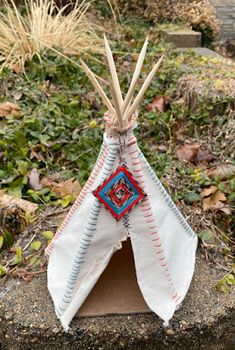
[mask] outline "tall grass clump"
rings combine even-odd
[[[63,55],[78,55],[85,52],[96,51],[101,51],[101,42],[95,32],[95,27],[87,20],[87,12],[89,4],[84,1],[79,5],[77,0],[71,11],[66,15],[67,6],[63,6],[62,8],[58,8],[54,0],[25,0],[25,11],[21,11],[15,4],[13,0],[3,0],[3,9],[0,15],[0,61],[3,67],[7,66],[11,68],[15,65],[19,65],[23,68],[26,61],[30,60],[36,55],[39,59],[50,50]]]

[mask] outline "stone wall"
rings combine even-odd
[[[216,10],[217,14],[217,18],[219,19],[221,27],[220,35],[219,39],[223,41],[230,39],[235,38],[235,0],[210,0],[211,4],[212,3]]]

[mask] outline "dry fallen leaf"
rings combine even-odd
[[[31,214],[35,213],[38,208],[38,205],[36,204],[20,198],[11,196],[4,193],[4,191],[0,191],[0,208],[3,208],[13,206],[19,207],[21,209],[26,212],[28,212]]]
[[[48,187],[50,188],[52,192],[56,193],[58,196],[63,198],[64,197],[69,195],[76,196],[80,193],[81,189],[82,189],[80,184],[79,181],[73,178],[60,182],[59,183],[55,181],[55,177],[53,180],[53,177],[49,177],[47,178],[43,178],[41,181],[41,185],[44,187]]]
[[[60,177],[59,173],[57,173],[53,174],[53,175],[42,178],[40,182],[42,186],[43,187],[47,187],[51,188],[54,184],[58,184]]]
[[[146,110],[149,111],[155,111],[164,112],[167,108],[168,110],[172,101],[172,99],[170,97],[166,96],[156,96],[152,103],[151,103],[146,106]]]
[[[190,162],[194,162],[196,158],[198,151],[198,150],[200,147],[200,145],[198,144],[186,144],[177,149],[175,153],[177,158],[180,160],[184,160]]]
[[[204,211],[210,210],[217,209],[221,210],[229,214],[231,213],[229,209],[231,209],[222,202],[225,202],[226,200],[226,196],[222,192],[218,190],[216,186],[210,186],[210,187],[203,190],[200,195],[202,204],[202,207]]]
[[[181,160],[183,160],[196,164],[196,165],[204,163],[208,163],[215,159],[214,155],[209,152],[208,150],[202,149],[200,144],[194,143],[196,144],[186,144],[177,149],[175,153],[177,158]]]
[[[211,186],[208,188],[203,189],[201,193],[200,192],[200,197],[202,198],[207,197],[214,193],[218,190],[217,187],[212,185],[213,186]]]
[[[215,156],[212,154],[207,150],[206,150],[199,148],[196,156],[195,162],[197,165],[200,164],[204,163],[208,163],[215,159]]]
[[[221,178],[221,179],[225,179],[230,176],[235,175],[235,167],[233,164],[221,163],[219,164],[214,166],[208,169],[206,173],[209,177],[213,177],[217,176]]]
[[[29,187],[32,189],[36,191],[41,189],[42,187],[41,183],[40,185],[39,173],[38,169],[34,168],[28,173]]]
[[[231,215],[232,213],[232,209],[228,206],[224,206],[220,208],[220,211],[222,211],[228,215]]]
[[[20,115],[20,110],[19,106],[10,102],[5,102],[1,104],[0,105],[0,117],[5,117],[9,115],[18,116]]]
[[[158,96],[153,100],[154,101],[146,106],[147,111],[154,111],[158,110],[160,112],[164,112],[165,109],[164,98],[163,96]]]

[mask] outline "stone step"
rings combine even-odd
[[[159,32],[166,42],[174,44],[177,48],[201,47],[201,33],[188,29],[175,30],[169,29],[163,29]]]

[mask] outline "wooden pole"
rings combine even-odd
[[[132,79],[131,83],[126,96],[123,103],[121,113],[122,111],[122,115],[124,115],[130,103],[134,93],[136,86],[141,70],[145,57],[148,44],[148,36],[145,41],[141,51],[139,55],[137,63],[135,69]]]
[[[123,101],[120,86],[118,78],[114,61],[112,53],[106,37],[104,33],[104,39],[106,54],[108,62],[111,75],[112,79],[112,84],[114,91],[112,92],[116,94],[116,99],[120,110],[121,112]]]
[[[159,68],[161,64],[164,57],[165,56],[162,56],[157,63],[156,63],[151,71],[148,76],[139,92],[130,108],[129,109],[126,113],[126,115],[122,118],[125,120],[129,120],[137,108],[145,93],[155,75]]]
[[[115,114],[115,110],[110,101],[104,92],[102,88],[92,72],[86,64],[81,60],[81,63],[84,70],[89,79],[93,85],[100,96],[104,104],[105,104],[109,111],[111,115]]]

